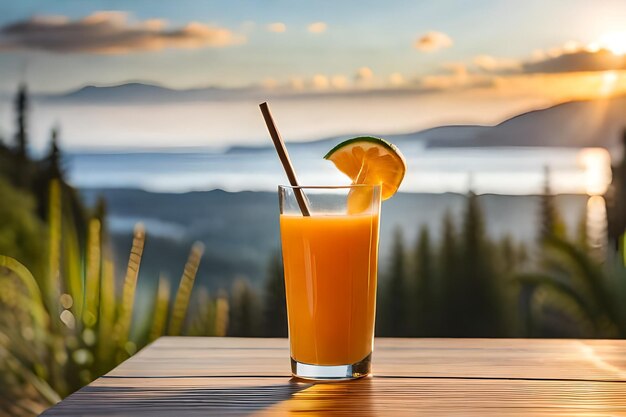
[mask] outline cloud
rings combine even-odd
[[[436,51],[440,49],[451,47],[453,43],[452,39],[446,34],[441,32],[435,31],[430,31],[423,35],[415,42],[414,47],[419,50],[425,52],[432,52]]]
[[[370,81],[373,77],[373,71],[368,67],[360,67],[357,71],[355,75],[355,80],[358,82],[365,82]]]
[[[291,77],[288,84],[290,88],[296,91],[301,91],[305,89],[305,81],[300,77]]]
[[[307,28],[307,30],[311,33],[319,34],[325,32],[327,29],[327,24],[324,22],[314,22],[310,24],[309,24]]]
[[[574,41],[546,50],[536,50],[525,59],[498,58],[488,55],[478,55],[469,62],[449,63],[442,65],[442,70],[438,73],[423,76],[417,80],[417,84],[424,91],[441,90],[477,89],[476,91],[494,90],[504,95],[532,95],[550,97],[560,100],[568,100],[610,96],[626,92],[626,54],[618,54],[594,45],[583,45]]]
[[[575,41],[569,41],[560,46],[542,50],[534,50],[528,58],[519,60],[503,58],[498,58],[488,55],[478,55],[473,60],[474,68],[484,72],[503,75],[520,73],[525,74],[534,74],[538,73],[549,74],[576,72],[586,72],[620,70],[626,69],[626,54],[617,54],[596,44],[584,45]]]
[[[274,89],[278,87],[278,83],[275,79],[270,77],[263,80],[261,83],[262,88],[269,90],[270,90]]]
[[[488,55],[479,55],[473,58],[473,63],[478,69],[489,72],[502,71],[515,71],[521,69],[521,63],[519,60],[503,58],[496,58],[492,56]]]
[[[154,19],[130,23],[127,12],[115,11],[100,11],[78,20],[71,20],[63,16],[50,16],[36,17],[8,24],[0,28],[0,50],[41,50],[50,52],[65,53],[122,54],[141,51],[155,51],[167,48],[187,48],[222,47],[245,42],[245,38],[224,28],[193,22],[179,28],[168,29],[166,20]]]
[[[391,86],[399,86],[404,85],[406,81],[404,76],[401,73],[395,72],[389,75],[389,82]]]
[[[278,33],[282,33],[286,32],[286,26],[284,23],[280,22],[276,22],[267,25],[267,30],[270,32]]]
[[[348,79],[345,75],[337,74],[339,75],[335,75],[330,78],[330,84],[333,88],[340,89],[344,89],[348,87]]]
[[[442,65],[443,69],[448,73],[443,74],[431,75],[425,76],[421,78],[420,83],[421,88],[425,90],[446,90],[463,88],[493,86],[494,75],[488,74],[471,72],[466,64],[459,62],[453,63],[446,63]]]
[[[330,83],[328,77],[324,75],[320,74],[317,74],[313,76],[312,81],[312,87],[317,90],[322,90],[327,89],[330,85]]]
[[[584,49],[580,49],[573,52],[558,51],[552,50],[545,53],[535,52],[534,57],[522,64],[522,71],[525,73],[550,73],[573,72],[620,70],[626,69],[626,55],[617,55],[605,49],[600,49],[596,51],[592,51]]]

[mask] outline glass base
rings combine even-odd
[[[307,364],[299,362],[291,358],[291,368],[293,376],[301,379],[321,381],[331,381],[350,380],[364,377],[370,374],[371,370],[371,353],[366,358],[353,364],[343,365],[335,365],[331,366]]]

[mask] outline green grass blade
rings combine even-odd
[[[86,327],[93,327],[96,323],[98,319],[98,307],[100,287],[101,267],[101,230],[100,221],[94,218],[89,221],[88,231],[87,246],[86,250],[87,254],[87,266],[85,288],[85,301],[82,318]]]
[[[100,296],[96,360],[95,359],[97,373],[100,374],[106,372],[115,365],[112,360],[115,347],[115,342],[112,336],[114,324],[116,320],[117,300],[115,292],[115,287],[114,264],[108,249],[103,247],[102,274],[99,296]]]
[[[166,276],[160,276],[159,279],[158,287],[155,304],[152,324],[149,335],[149,343],[162,335],[165,329],[167,319],[170,296],[170,283]]]
[[[222,337],[226,336],[228,330],[229,322],[229,306],[228,295],[223,291],[221,291],[216,301],[215,312],[215,322],[214,326],[215,332],[215,336]]]
[[[5,268],[12,272],[19,280],[23,286],[27,289],[28,297],[31,301],[28,307],[36,324],[43,328],[47,327],[49,323],[49,318],[45,309],[42,295],[35,279],[27,268],[22,264],[16,260],[6,256],[0,255],[0,268]]]
[[[122,302],[120,306],[120,314],[114,330],[114,334],[119,347],[124,351],[128,351],[127,341],[128,343],[134,305],[134,301],[137,282],[142,255],[145,242],[145,231],[143,225],[140,223],[135,226],[133,241],[122,292]]]
[[[61,246],[61,203],[60,184],[58,180],[52,180],[49,186],[48,227],[48,236],[49,240],[48,247],[48,279],[43,289],[45,294],[49,310],[51,315],[56,316],[60,313],[60,308],[59,299],[61,292],[60,284]],[[54,325],[58,327],[58,320],[53,320]]]
[[[67,219],[62,226],[63,236],[62,242],[63,250],[62,269],[64,273],[62,276],[64,279],[64,287],[74,301],[70,310],[76,318],[77,330],[81,327],[80,324],[84,302],[83,267],[83,257],[79,242],[77,230],[71,220]]]
[[[183,272],[173,307],[168,330],[168,335],[177,335],[181,333],[183,323],[186,315],[193,286],[200,261],[204,251],[204,247],[200,242],[196,242],[192,247],[191,251]]]

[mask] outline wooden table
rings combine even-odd
[[[315,384],[295,381],[290,378],[288,343],[283,339],[199,338],[163,337],[113,370],[45,412],[44,416],[236,416],[243,415],[266,416],[384,416],[403,415],[442,416],[626,416],[626,340],[442,339],[377,339],[374,355],[374,376],[356,381]]]

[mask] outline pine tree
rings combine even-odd
[[[14,153],[15,154],[13,172],[13,183],[19,187],[26,188],[30,187],[33,175],[33,168],[31,162],[28,157],[28,145],[27,124],[28,118],[27,116],[29,104],[27,89],[25,84],[20,84],[14,103],[16,115],[16,125]]]
[[[435,303],[436,297],[434,285],[434,271],[433,256],[429,231],[425,225],[420,228],[415,250],[414,291],[415,310],[413,315],[414,321],[413,331],[415,336],[423,336],[430,335],[434,332],[433,325],[436,313],[435,308]]]
[[[507,233],[501,241],[499,246],[500,252],[500,256],[503,264],[502,267],[504,271],[508,273],[515,270],[518,265],[518,258],[513,240],[511,236]]]
[[[19,158],[25,160],[27,157],[28,138],[27,137],[27,120],[28,104],[29,102],[27,88],[23,82],[19,87],[15,99],[16,123],[16,132],[15,137],[16,145],[16,153]]]
[[[268,268],[265,289],[263,307],[264,305],[264,336],[269,337],[285,337],[288,335],[287,326],[287,315],[285,291],[285,285],[282,260],[278,252],[271,255]]]
[[[59,129],[57,125],[51,130],[50,150],[48,155],[45,160],[46,164],[46,169],[47,171],[46,176],[52,179],[63,179],[63,173],[61,157],[61,152],[58,144],[59,136]]]
[[[228,334],[230,336],[242,337],[259,336],[261,329],[261,314],[258,297],[256,293],[249,283],[247,279],[239,277],[234,280],[231,291],[229,304],[230,308]]]
[[[0,176],[5,176],[9,179],[11,175],[13,170],[13,154],[10,148],[6,144],[4,138],[0,135]]]
[[[544,184],[543,193],[541,197],[540,227],[538,240],[540,244],[552,237],[564,237],[565,227],[558,213],[554,197],[552,193],[550,179],[550,170],[547,165],[544,169]]]
[[[482,211],[475,193],[471,192],[468,197],[463,226],[463,240],[462,275],[458,288],[462,291],[459,295],[457,302],[465,307],[458,318],[460,325],[457,336],[488,337],[498,336],[499,331],[499,312],[497,307],[496,278],[494,271],[491,246],[487,240]]]
[[[389,272],[387,279],[386,291],[384,293],[383,311],[384,323],[380,333],[386,336],[395,336],[397,337],[406,336],[409,328],[407,321],[409,317],[408,311],[407,300],[406,270],[405,263],[405,252],[402,231],[398,227],[394,234],[394,241],[391,253],[391,260]]]
[[[622,159],[611,167],[612,171],[612,181],[605,195],[607,214],[607,227],[608,247],[613,249],[618,254],[623,253],[623,262],[626,267],[626,129],[624,129],[622,139]]]
[[[437,336],[448,336],[452,335],[455,324],[455,318],[458,314],[462,314],[459,308],[459,301],[462,297],[457,284],[460,279],[460,270],[459,266],[460,256],[460,251],[457,233],[451,213],[448,209],[444,214],[442,226],[442,236],[438,256],[438,291],[439,295],[438,300],[438,306],[437,321],[439,328]]]

